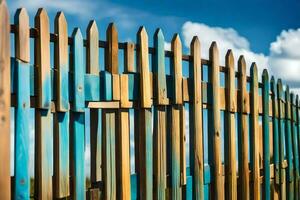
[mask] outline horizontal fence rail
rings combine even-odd
[[[195,36],[190,45],[190,55],[183,55],[180,36],[175,34],[171,43],[171,52],[164,49],[165,39],[161,29],[157,29],[153,37],[153,47],[149,47],[149,38],[144,26],[138,30],[136,44],[130,42],[122,43],[118,41],[118,32],[115,24],[109,24],[106,33],[106,41],[99,41],[99,31],[96,21],[90,21],[86,31],[87,39],[83,38],[81,30],[76,27],[68,37],[68,24],[63,12],[58,12],[54,21],[54,33],[50,33],[50,22],[46,10],[41,8],[37,12],[34,22],[34,28],[29,28],[29,17],[25,8],[18,9],[14,18],[14,24],[10,25],[9,14],[5,1],[0,1],[0,157],[4,161],[0,166],[0,199],[51,199],[55,198],[88,199],[299,199],[299,147],[300,139],[299,96],[291,93],[288,86],[283,87],[281,80],[274,80],[265,69],[260,77],[255,62],[250,67],[250,76],[247,75],[245,58],[241,55],[236,61],[230,49],[225,56],[225,66],[220,66],[218,47],[216,41],[211,44],[208,60],[201,59],[201,41]],[[14,154],[9,153],[12,140]],[[30,153],[30,147],[34,143],[34,152]],[[34,166],[33,175],[29,166]],[[30,156],[34,156],[34,165],[31,160]],[[14,160],[11,168],[9,160]],[[33,133],[34,141],[29,137]]]

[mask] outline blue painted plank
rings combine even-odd
[[[15,162],[14,173],[15,178],[14,187],[15,187],[14,194],[14,199],[29,199],[30,195],[30,188],[29,165],[29,135],[31,130],[30,127],[30,69],[28,63],[23,63],[22,61],[16,60],[16,80],[15,84],[16,88],[16,98],[17,104],[15,110],[15,125],[16,123],[15,132],[15,149],[14,164]]]
[[[193,177],[191,176],[187,176],[186,191],[186,200],[192,200],[193,198]]]
[[[107,101],[111,101],[112,99],[112,74],[108,72],[104,71],[101,71],[100,74],[100,78],[101,84],[100,82],[101,87],[100,90],[100,94],[101,100]]]
[[[99,75],[89,74],[85,74],[84,77],[85,98],[86,101],[100,101],[100,77]]]

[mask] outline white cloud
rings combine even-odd
[[[246,58],[248,74],[252,62],[256,62],[258,67],[259,73],[261,74],[263,69],[265,68],[269,69],[269,73],[277,78],[281,78],[285,83],[289,84],[293,91],[298,94],[300,90],[300,82],[299,78],[300,70],[300,29],[287,31],[283,30],[276,40],[270,44],[270,50],[268,55],[261,53],[256,53],[251,50],[247,38],[243,37],[235,30],[231,28],[211,27],[207,25],[188,21],[183,24],[182,29],[183,40],[186,47],[188,48],[194,35],[198,36],[201,42],[201,49],[202,57],[208,59],[209,55],[209,48],[213,40],[217,42],[219,50],[220,64],[224,66],[225,60],[225,56],[228,49],[233,49],[235,59],[236,61],[241,54]]]

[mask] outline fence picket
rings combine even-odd
[[[226,183],[228,180],[228,185],[226,188],[226,196],[228,199],[237,200],[237,186],[236,163],[236,145],[235,136],[236,138],[235,129],[235,118],[236,102],[235,93],[236,95],[235,88],[235,81],[234,60],[233,53],[230,49],[226,55],[225,62],[228,70],[226,78],[226,83],[227,91],[226,89],[227,103],[227,119],[226,123],[227,123],[225,132],[229,135],[226,135],[228,143],[224,146],[227,148],[228,155],[228,159],[226,169]]]
[[[167,172],[167,168],[166,137],[166,110],[167,92],[165,68],[164,42],[164,36],[161,29],[157,29],[154,36],[154,45],[156,52],[154,59],[153,69],[153,73],[155,77],[155,95],[158,106],[154,107],[154,126],[153,135],[154,139],[153,148],[154,154],[153,158],[154,168],[154,199],[165,199],[166,197],[165,191],[167,186],[167,182],[166,178]]]
[[[25,199],[29,199],[30,195],[30,188],[29,165],[29,145],[30,123],[30,70],[29,63],[30,59],[29,54],[30,50],[29,41],[29,18],[26,9],[22,8],[17,10],[15,17],[15,22],[18,26],[18,33],[15,38],[16,42],[15,52],[16,58],[16,87],[17,104],[15,110],[15,158],[14,177],[15,175],[14,184],[14,196],[17,200],[18,198]]]
[[[84,78],[81,74],[85,74],[85,67],[83,58],[84,54],[83,45],[83,40],[82,35],[80,29],[76,28],[73,32],[72,36],[73,40],[72,52],[73,68],[73,91],[74,95],[72,112],[71,119],[70,137],[71,155],[70,161],[71,167],[71,174],[73,182],[72,181],[71,195],[73,199],[81,199],[85,200],[86,196],[85,191],[86,185],[85,168],[84,164],[85,158],[85,107],[84,82]]]
[[[51,111],[51,85],[50,62],[50,42],[49,23],[49,19],[47,13],[45,9],[39,9],[36,15],[35,20],[35,26],[39,31],[39,35],[36,39],[35,44],[36,44],[35,51],[35,64],[38,68],[37,81],[37,94],[39,98],[38,103],[39,109],[35,109],[35,132],[36,130],[35,139],[35,194],[36,198],[41,199],[52,199],[52,188],[53,154],[53,146],[48,144],[53,141],[53,126],[52,128],[53,117]]]
[[[189,73],[190,83],[192,87],[192,100],[190,104],[189,116],[190,134],[190,162],[191,174],[193,178],[193,199],[204,199],[204,171],[203,148],[203,143],[202,120],[202,101],[201,82],[202,84],[201,75],[201,55],[200,42],[198,37],[194,37],[191,43],[190,47],[191,51],[191,55],[193,56],[193,60],[190,66]]]
[[[249,179],[248,148],[249,147],[248,142],[248,132],[247,109],[248,104],[247,91],[247,83],[246,68],[246,64],[245,60],[243,56],[241,56],[238,61],[238,66],[239,78],[238,82],[240,94],[239,92],[239,98],[238,103],[240,106],[239,120],[238,129],[240,137],[240,141],[241,151],[239,157],[240,162],[239,162],[241,190],[240,194],[240,198],[242,199],[249,200],[250,196]]]

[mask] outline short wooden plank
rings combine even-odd
[[[106,34],[107,46],[105,54],[105,70],[113,74],[117,74],[119,73],[118,64],[118,34],[116,26],[114,23],[110,23],[107,29]]]
[[[26,63],[29,63],[30,61],[30,39],[29,41],[30,36],[29,17],[26,9],[25,8],[21,8],[17,10],[15,15],[14,18],[15,25],[17,25],[17,29],[18,29],[15,35],[15,57],[20,60]]]
[[[53,121],[53,117],[50,110],[51,106],[51,84],[50,61],[50,46],[49,21],[47,13],[45,9],[39,9],[35,17],[35,26],[39,31],[39,36],[35,40],[36,47],[35,48],[35,64],[38,68],[37,79],[37,84],[36,84],[38,99],[38,108],[41,108],[35,110],[35,180],[35,197],[39,199],[52,199],[52,183],[53,161],[53,145],[48,145],[53,143],[53,130],[52,126]]]
[[[116,157],[116,180],[117,192],[116,199],[120,199],[129,200],[131,199],[131,194],[130,190],[131,186],[130,175],[130,137],[129,114],[129,110],[127,109],[121,109],[117,111],[117,117],[116,122],[118,123],[116,127],[117,132],[116,133],[116,153],[115,151]]]
[[[124,54],[124,72],[127,73],[131,73],[136,72],[136,70],[134,64],[134,51],[135,45],[133,43],[129,42],[128,41],[125,45]]]
[[[150,108],[152,104],[151,100],[150,79],[149,66],[148,37],[145,27],[141,27],[138,32],[137,34],[138,42],[140,48],[138,52],[138,72],[140,75],[140,89],[141,107],[144,108]]]
[[[157,29],[154,36],[154,46],[156,50],[155,52],[153,68],[153,73],[155,81],[154,88],[154,95],[156,99],[157,104],[160,105],[166,105],[167,103],[167,86],[166,82],[165,63],[165,55],[164,46],[165,42],[164,40],[164,36],[161,29]]]
[[[18,198],[25,199],[29,199],[30,195],[30,187],[29,164],[29,135],[31,130],[30,127],[30,85],[29,81],[30,69],[28,64],[18,60],[16,61],[17,79],[16,89],[17,101],[17,105],[15,109],[15,147],[14,154],[15,152],[14,181],[14,196],[17,200]]]
[[[299,150],[297,138],[297,126],[296,109],[297,109],[295,105],[295,96],[292,92],[290,95],[291,104],[291,124],[292,124],[291,128],[292,132],[291,133],[292,135],[291,140],[292,138],[293,151],[294,157],[293,155],[294,171],[294,187],[295,191],[294,195],[295,199],[299,199],[299,159]]]
[[[286,109],[285,116],[285,122],[286,120],[285,129],[285,137],[286,155],[288,164],[287,169],[287,199],[294,199],[294,176],[293,157],[293,153],[292,138],[291,133],[292,135],[291,128],[291,116],[290,97],[289,88],[290,87],[286,86],[285,97],[285,111]]]
[[[97,21],[91,20],[87,28],[87,55],[86,59],[87,63],[87,73],[93,74],[97,74],[98,75],[100,70],[99,61],[99,56],[98,58],[99,52],[98,44],[99,36],[98,28],[96,22]]]
[[[172,50],[174,55],[173,56],[172,64],[171,73],[173,76],[173,103],[176,104],[182,104],[183,100],[182,91],[182,46],[179,34],[175,34],[171,42],[171,48]]]
[[[263,102],[263,114],[262,118],[263,128],[263,159],[264,163],[263,167],[264,171],[264,199],[268,200],[271,199],[271,195],[270,174],[270,142],[269,121],[269,96],[270,92],[269,85],[269,77],[268,72],[265,68],[262,75],[262,82],[263,86],[262,90]]]
[[[230,50],[226,53],[225,64],[228,70],[226,78],[226,85],[227,91],[226,89],[227,104],[226,106],[227,110],[226,115],[227,118],[226,123],[227,123],[225,131],[228,143],[224,146],[227,148],[228,155],[228,159],[227,163],[225,167],[225,180],[228,184],[227,183],[225,187],[226,191],[226,196],[228,199],[237,200],[237,190],[236,157],[236,145],[235,118],[235,114],[234,110],[236,109],[235,88],[235,80],[234,61],[233,52]]]
[[[56,110],[60,112],[67,112],[69,109],[69,93],[68,80],[69,64],[68,39],[68,35],[67,22],[63,12],[58,12],[55,18],[55,32],[57,35],[57,41],[54,43],[55,47],[55,54],[54,52],[55,61],[54,65],[56,70],[55,71],[56,98]]]
[[[219,60],[219,53],[216,42],[213,42],[209,50],[209,54],[211,63],[211,72],[212,94],[212,122],[211,120],[212,126],[212,130],[213,160],[213,191],[212,195],[213,195],[215,199],[224,199],[224,187],[222,179],[222,173],[221,150],[221,132],[220,109],[220,95],[219,91],[220,83]]]
[[[250,103],[250,108],[251,126],[250,124],[251,135],[252,141],[251,139],[252,144],[251,148],[252,154],[251,162],[252,162],[251,168],[253,179],[253,199],[257,200],[260,199],[260,183],[259,179],[260,175],[259,158],[259,128],[258,115],[259,117],[258,110],[258,76],[257,67],[255,63],[254,62],[251,66],[250,71],[251,80],[250,85],[251,96]]]
[[[102,153],[103,157],[103,169],[104,191],[104,199],[116,199],[116,159],[115,155],[116,153],[115,140],[116,132],[115,127],[116,115],[114,111],[104,110],[103,109],[102,115],[103,123],[102,121],[103,131],[103,149]]]
[[[120,74],[120,107],[123,108],[131,108],[132,105],[130,101],[129,103],[129,93],[128,89],[129,91],[128,79],[128,75],[126,74]]]
[[[86,189],[85,164],[85,110],[84,79],[85,69],[83,57],[84,56],[83,47],[83,38],[80,29],[76,27],[72,34],[73,41],[72,52],[72,57],[73,63],[72,67],[73,75],[73,94],[74,96],[73,101],[73,105],[71,117],[70,139],[71,153],[71,174],[72,180],[71,191],[71,195],[73,199],[85,199],[86,197],[85,193]]]
[[[37,91],[38,99],[38,108],[49,109],[51,106],[51,84],[50,61],[50,34],[49,19],[47,13],[45,9],[39,9],[35,17],[35,28],[39,30],[39,34],[35,41],[35,64],[38,68],[37,73],[38,71],[37,80],[37,85],[41,87],[36,87]]]
[[[240,186],[241,190],[239,199],[240,198],[241,199],[249,200],[250,198],[249,176],[248,153],[249,142],[248,131],[248,125],[246,111],[248,103],[249,104],[247,96],[247,87],[246,64],[245,60],[243,56],[241,56],[238,61],[238,70],[239,74],[238,81],[238,85],[240,92],[238,100],[238,105],[240,106],[239,119],[238,129],[240,137],[240,141],[239,141],[241,148],[241,150],[239,154],[239,162]]]
[[[153,73],[155,78],[154,89],[156,100],[158,106],[154,106],[154,126],[153,135],[154,139],[153,146],[153,162],[154,166],[153,170],[154,174],[154,193],[153,195],[154,199],[164,199],[166,198],[167,178],[166,180],[167,172],[167,154],[166,127],[167,119],[166,106],[163,106],[166,104],[167,94],[166,80],[165,67],[164,42],[164,36],[161,29],[157,29],[154,35],[154,46],[156,50],[155,53],[154,62],[152,67],[153,69]]]
[[[189,107],[189,118],[190,134],[189,132],[190,140],[190,165],[193,185],[192,183],[193,190],[192,188],[193,194],[189,194],[195,199],[204,199],[204,179],[203,175],[204,171],[203,148],[203,143],[202,120],[202,106],[201,69],[201,55],[200,42],[198,38],[194,37],[191,43],[191,54],[193,57],[193,62],[190,64],[189,75],[192,88],[192,101]]]
[[[285,136],[284,123],[284,117],[285,119],[284,112],[285,108],[283,103],[284,99],[282,84],[281,80],[279,79],[277,82],[277,90],[278,106],[278,110],[279,126],[279,130],[278,128],[279,134],[279,163],[281,163],[280,166],[280,193],[281,199],[286,199],[286,173],[285,169],[282,165],[283,161],[285,160],[284,153]]]

